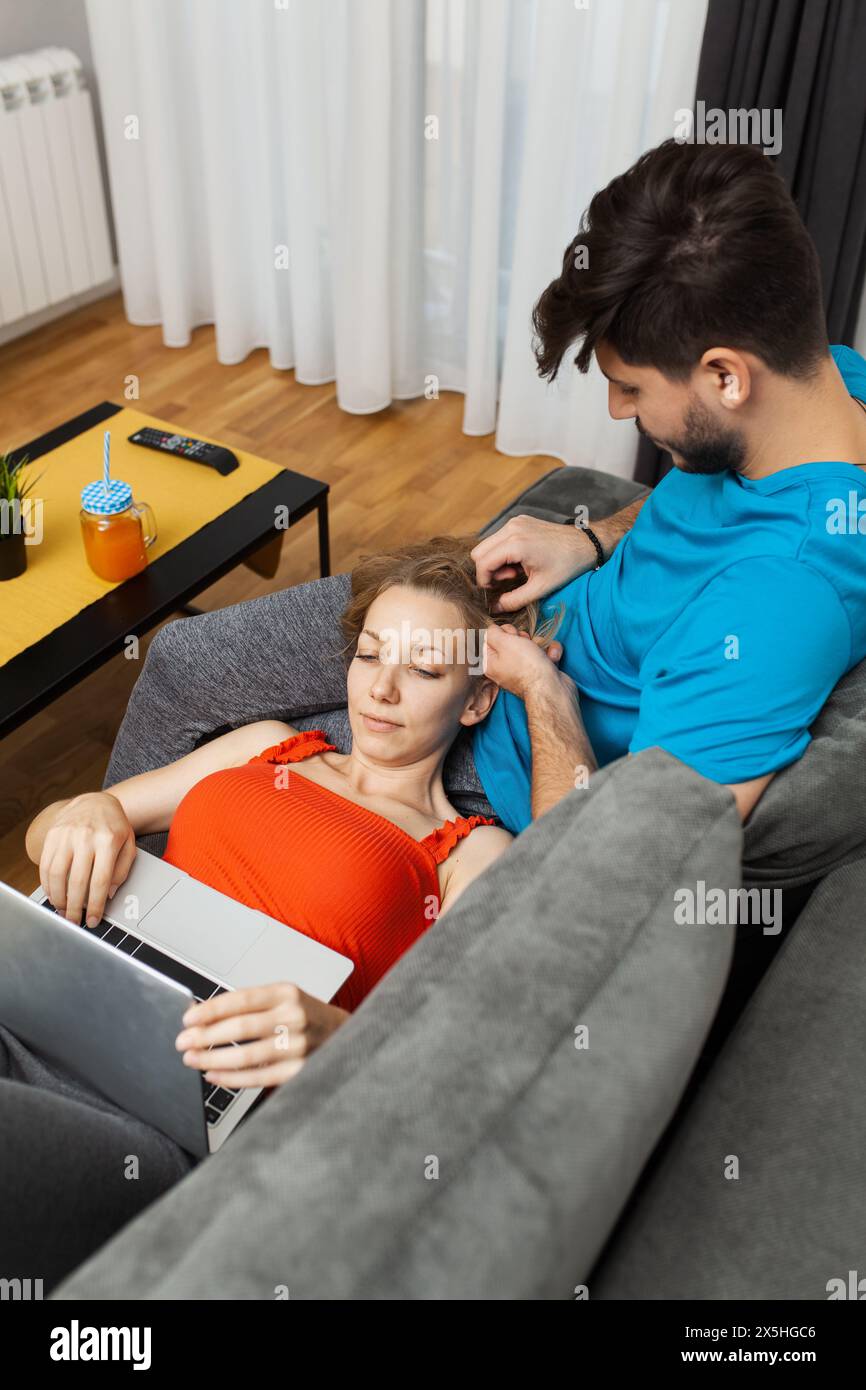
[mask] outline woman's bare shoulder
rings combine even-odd
[[[269,748],[299,733],[298,729],[284,721],[267,719],[240,726],[224,736],[225,742],[223,746],[229,759],[229,766],[242,764]]]
[[[474,827],[470,835],[466,837],[463,843],[468,853],[467,860],[477,873],[497,858],[513,843],[514,837],[508,830],[499,826],[478,825]]]
[[[443,867],[446,871],[446,880],[444,884],[440,913],[451,907],[462,891],[499,858],[513,842],[514,838],[505,828],[496,826],[478,825],[456,845],[454,850],[444,862]]]

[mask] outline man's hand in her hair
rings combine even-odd
[[[525,515],[519,515],[510,519],[498,530],[478,543],[469,553],[476,564],[476,583],[487,588],[494,582],[515,577],[521,568],[526,576],[525,582],[500,596],[494,608],[495,612],[513,612],[532,601],[540,599],[597,564],[597,551],[589,538],[580,528],[545,521]]]

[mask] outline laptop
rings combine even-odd
[[[106,905],[104,919],[94,928],[73,923],[55,910],[41,887],[29,896],[0,881],[0,1022],[34,1050],[73,1073],[123,1109],[163,1131],[186,1150],[200,1157],[218,1150],[247,1113],[265,1096],[267,1088],[230,1089],[205,1081],[203,1072],[185,1065],[175,1043],[187,1007],[227,990],[285,981],[328,1003],[355,968],[348,958],[259,911],[243,905],[142,849],[138,849],[129,874]]]

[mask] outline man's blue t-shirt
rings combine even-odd
[[[566,606],[556,637],[564,646],[560,666],[577,684],[583,722],[599,768],[627,753],[658,745],[709,779],[733,784],[779,770],[800,758],[810,740],[809,729],[839,678],[866,656],[866,469],[847,462],[823,461],[796,465],[753,481],[730,471],[708,476],[672,469],[649,495],[630,530],[600,570],[586,572],[545,598],[540,607],[543,618]],[[487,719],[475,729],[473,745],[476,768],[489,801],[502,822],[516,834],[531,822],[531,751],[524,701],[502,689]],[[844,345],[830,348],[850,394],[866,402],[866,359]]]

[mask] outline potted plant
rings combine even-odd
[[[16,460],[12,454],[7,452],[0,456],[0,581],[17,577],[26,570],[25,534],[22,515],[22,503],[41,475],[22,486],[21,471],[30,462],[26,455]]]

